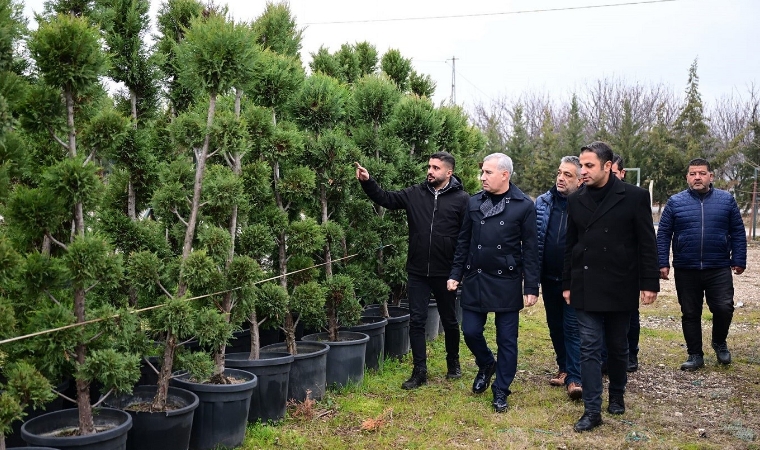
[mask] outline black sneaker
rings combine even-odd
[[[446,378],[450,380],[457,379],[461,378],[462,374],[458,356],[457,358],[447,359],[447,369]]]
[[[715,350],[718,362],[722,364],[726,365],[731,363],[731,354],[727,346],[726,342],[721,343],[717,343],[713,342],[711,347]]]
[[[585,412],[582,416],[576,423],[574,426],[574,431],[579,432],[589,431],[599,426],[603,423],[602,418],[600,413],[595,413]]]
[[[680,367],[681,370],[694,371],[704,366],[704,360],[702,355],[694,354],[689,354],[687,361],[683,363]]]
[[[401,385],[402,389],[409,390],[415,389],[427,383],[427,370],[424,368],[415,367],[410,378]]]

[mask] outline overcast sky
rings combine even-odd
[[[467,0],[386,0],[382,1],[348,0],[290,0],[290,6],[299,26],[304,28],[302,59],[306,65],[322,45],[334,53],[343,43],[370,42],[382,53],[393,47],[412,60],[416,71],[430,75],[437,84],[435,103],[449,99],[452,89],[452,57],[456,57],[456,102],[468,109],[481,102],[486,103],[503,96],[515,96],[527,91],[548,92],[559,97],[568,97],[572,91],[601,78],[621,78],[633,83],[665,83],[681,93],[686,84],[689,66],[697,57],[701,91],[705,102],[733,94],[745,96],[749,86],[760,81],[760,58],[757,51],[760,38],[760,0]],[[232,0],[226,2],[236,20],[253,20],[264,11],[265,0]],[[43,0],[29,0],[26,5],[28,15],[42,9]],[[161,2],[153,0],[151,9],[153,17]]]

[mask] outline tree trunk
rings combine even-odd
[[[251,348],[248,360],[256,360],[260,358],[260,330],[257,316],[255,310],[249,314],[248,320],[250,327],[250,336]]]
[[[285,317],[285,321],[284,323],[283,330],[285,334],[285,340],[287,351],[292,355],[297,355],[297,350],[295,337],[295,333],[297,322],[294,322],[293,316],[291,312],[288,312]]]
[[[164,411],[166,407],[166,403],[168,395],[168,390],[173,368],[173,363],[177,345],[177,338],[170,330],[167,335],[161,367],[157,383],[157,390],[151,405],[152,411]]]
[[[204,177],[210,139],[210,131],[214,120],[216,101],[216,93],[211,93],[209,100],[209,105],[207,117],[207,127],[203,145],[199,154],[197,154],[196,169],[194,184],[194,189],[191,209],[185,236],[183,248],[182,261],[186,260],[191,252],[200,207],[202,186]],[[187,286],[185,280],[181,279],[178,286],[178,296],[183,296],[187,290]]]
[[[134,186],[132,180],[131,174],[130,173],[127,187],[128,189],[127,207],[127,211],[128,215],[132,221],[137,221],[136,206],[136,194],[134,190]]]
[[[64,90],[64,94],[67,112],[68,138],[69,154],[72,158],[77,156],[76,139],[76,133],[74,119],[74,107],[73,92],[68,88]]]

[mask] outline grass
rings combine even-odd
[[[492,411],[490,390],[482,395],[471,394],[470,387],[477,370],[472,357],[463,342],[461,348],[463,378],[453,381],[445,380],[445,350],[442,336],[428,344],[429,381],[427,385],[411,392],[399,388],[411,371],[410,354],[400,361],[386,361],[380,372],[366,372],[363,383],[327,393],[323,400],[310,406],[313,410],[311,415],[296,414],[292,406],[284,420],[274,425],[250,424],[242,448],[333,449],[430,449],[553,448],[572,449],[601,448],[760,449],[760,357],[757,344],[760,327],[760,304],[742,310],[740,327],[732,327],[729,342],[735,362],[727,367],[717,366],[713,352],[706,343],[706,368],[693,373],[681,372],[678,367],[685,357],[678,305],[674,295],[663,294],[654,306],[641,308],[642,323],[660,323],[664,326],[642,327],[641,337],[640,370],[630,376],[626,397],[627,413],[621,416],[603,415],[604,424],[594,432],[578,434],[571,427],[583,412],[582,402],[569,401],[563,389],[549,386],[548,379],[557,369],[541,302],[521,313],[518,370],[509,399],[511,408],[502,415]],[[494,348],[494,327],[490,319],[485,333]],[[709,343],[709,321],[705,328],[705,342]]]

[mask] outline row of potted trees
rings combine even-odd
[[[265,412],[269,380],[282,379],[288,365],[289,397],[302,401],[307,391],[318,398],[320,385],[360,381],[364,362],[354,372],[338,373],[347,360],[366,359],[365,349],[340,356],[345,337],[356,337],[366,345],[370,337],[338,329],[360,323],[360,301],[374,304],[402,294],[388,286],[403,286],[406,246],[403,215],[374,206],[358,192],[351,162],[361,159],[389,189],[419,181],[423,156],[431,147],[461,155],[473,151],[481,141],[458,107],[434,107],[428,99],[434,87],[427,77],[415,74],[409,61],[392,49],[380,60],[371,44],[346,45],[331,55],[325,48],[314,54],[308,77],[299,59],[301,33],[286,4],[268,4],[264,13],[252,23],[237,22],[224,9],[192,0],[169,0],[160,7],[156,47],[145,47],[148,1],[50,2],[25,45],[14,45],[0,56],[0,121],[2,227],[0,227],[0,338],[43,333],[1,347],[0,450],[4,447],[5,425],[23,416],[25,406],[50,401],[50,392],[77,406],[57,415],[53,422],[29,419],[21,430],[28,443],[63,448],[123,448],[127,435],[102,429],[134,428],[137,416],[104,407],[121,407],[140,400],[139,410],[175,418],[173,430],[188,429],[192,417],[192,434],[187,445],[171,431],[138,448],[234,446],[242,442],[246,419],[276,419],[284,414],[284,405]],[[299,386],[291,381],[311,369],[299,362],[313,352],[324,358],[325,381]],[[227,354],[227,344],[241,323],[249,324],[250,353]],[[18,3],[8,1],[11,42],[22,44],[26,36]],[[282,328],[284,343],[260,348],[261,328]],[[155,386],[133,389],[143,367],[155,374]],[[124,90],[113,99],[101,84],[103,76],[123,84]],[[328,331],[295,340],[299,323]],[[70,435],[50,441],[47,435],[63,426]],[[232,419],[242,417],[243,431],[232,431]],[[378,315],[393,321],[385,306]],[[224,400],[209,400],[220,390]],[[71,388],[49,386],[68,381]],[[198,423],[211,423],[209,434]],[[26,47],[29,56],[12,52]],[[220,403],[231,415],[220,415]]]

